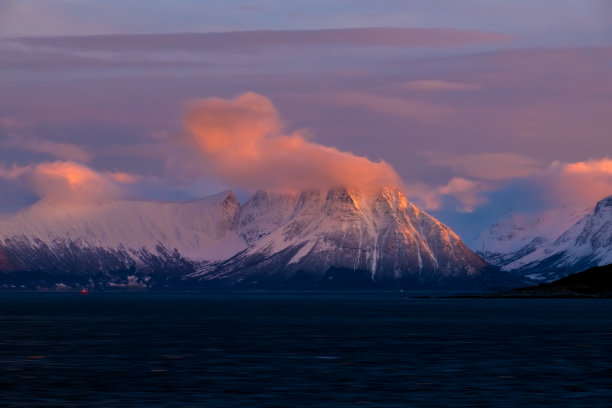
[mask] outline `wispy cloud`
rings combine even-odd
[[[363,108],[369,111],[408,118],[422,122],[437,122],[449,117],[455,113],[455,109],[440,102],[430,102],[417,99],[402,98],[394,96],[376,94],[372,93],[355,91],[339,91],[317,95],[313,95],[312,98],[319,98],[321,104],[330,104],[338,106]]]
[[[19,70],[38,71],[59,71],[67,69],[78,69],[82,70],[93,69],[124,68],[138,68],[142,69],[153,68],[175,68],[179,69],[184,68],[209,67],[217,65],[208,61],[182,58],[156,57],[141,55],[97,55],[81,55],[77,52],[36,49],[25,49],[17,50],[0,48],[0,70]]]
[[[405,193],[408,198],[412,200],[419,206],[429,211],[445,210],[453,212],[457,211],[461,213],[470,213],[476,210],[480,206],[488,202],[488,198],[486,193],[499,188],[494,183],[478,180],[472,180],[461,177],[452,177],[446,184],[438,185],[432,185],[418,182],[405,184]]]
[[[25,45],[84,51],[104,51],[117,52],[140,51],[168,51],[185,50],[197,52],[209,51],[222,52],[241,52],[250,51],[269,46],[285,46],[289,47],[312,46],[375,47],[383,46],[396,47],[431,47],[452,48],[475,44],[496,44],[512,42],[513,37],[505,34],[481,31],[439,28],[396,28],[373,27],[367,28],[324,29],[312,30],[270,30],[169,34],[129,34],[107,35],[37,37],[16,38],[10,41]]]
[[[426,79],[422,80],[417,80],[409,81],[399,84],[396,88],[413,91],[428,91],[435,92],[458,91],[473,91],[482,89],[482,86],[474,84],[459,82],[455,82],[437,79]]]
[[[23,122],[14,118],[10,117],[0,117],[0,129],[11,130],[19,129],[25,126],[27,125]]]
[[[524,156],[510,153],[478,153],[458,155],[460,154],[447,155],[439,152],[430,152],[425,154],[430,158],[430,163],[434,165],[449,167],[457,174],[482,180],[503,181],[515,178],[526,177],[541,169],[543,166],[540,161]]]
[[[7,149],[14,149],[32,152],[47,154],[60,159],[73,160],[81,162],[88,162],[92,160],[93,155],[82,147],[74,144],[54,141],[33,137],[28,137],[16,134],[13,134],[0,141],[0,147]]]
[[[453,177],[447,184],[437,189],[440,194],[454,197],[459,204],[457,209],[462,212],[473,212],[475,208],[487,202],[487,198],[483,196],[483,192],[490,190],[491,186],[485,183],[479,181],[475,181],[459,177]]]
[[[26,174],[30,171],[31,167],[27,166],[21,166],[14,164],[10,166],[5,166],[7,165],[0,164],[0,178],[10,180],[14,180]]]

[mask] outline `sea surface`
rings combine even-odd
[[[288,407],[612,407],[612,300],[576,299],[483,299],[401,298],[398,293],[94,293],[4,293],[0,293],[0,407],[60,406],[113,407]]]

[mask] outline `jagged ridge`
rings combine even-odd
[[[95,275],[111,281],[118,275],[124,277],[114,284],[134,282],[147,286],[152,276],[180,276],[183,285],[202,285],[247,286],[255,284],[265,287],[343,287],[330,282],[355,279],[376,287],[448,286],[460,282],[476,282],[486,274],[486,264],[463,243],[450,229],[410,203],[397,189],[386,188],[376,192],[350,191],[342,187],[330,190],[285,194],[258,191],[242,207],[231,191],[202,200],[184,203],[120,202],[105,203],[93,208],[54,208],[37,205],[14,216],[0,219],[0,270],[12,273],[34,271],[63,277]]]
[[[386,188],[371,194],[338,188],[327,191],[304,192],[293,195],[277,195],[261,191],[257,193],[243,206],[237,229],[246,240],[252,240],[249,248],[230,259],[201,269],[191,276],[202,281],[223,281],[229,284],[248,285],[264,285],[297,279],[305,286],[319,285],[329,270],[352,270],[367,274],[378,287],[430,285],[441,284],[445,281],[476,279],[485,267],[485,263],[464,245],[457,235],[448,228],[411,203],[396,189]],[[265,207],[270,217],[263,220],[253,216]]]

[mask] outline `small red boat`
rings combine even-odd
[[[80,294],[83,295],[88,295],[89,293],[87,289],[86,288],[82,288],[84,289],[81,289]]]

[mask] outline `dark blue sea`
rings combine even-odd
[[[482,299],[400,298],[399,293],[108,293],[0,293],[0,407],[58,406],[119,407],[423,407],[612,407],[612,300],[574,299]]]

